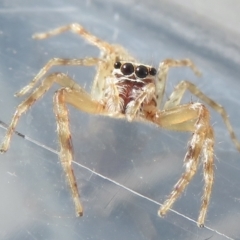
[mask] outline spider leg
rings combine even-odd
[[[122,46],[114,44],[109,44],[108,42],[104,41],[87,31],[84,27],[77,23],[73,23],[68,25],[67,25],[42,33],[38,33],[32,36],[35,39],[43,39],[61,34],[66,31],[70,31],[81,36],[90,43],[95,46],[99,48],[101,52],[100,57],[103,59],[109,61],[99,61],[97,67],[97,71],[92,85],[91,94],[95,99],[100,100],[102,97],[103,90],[105,85],[105,80],[108,75],[112,72],[113,68],[113,64],[117,61],[123,60],[136,61]]]
[[[205,185],[203,198],[198,220],[198,226],[203,227],[209,203],[213,181],[213,145],[214,143],[213,130],[210,124],[210,118],[209,113],[205,106],[199,103],[195,103],[191,104],[187,104],[178,106],[174,108],[163,110],[165,111],[158,111],[153,115],[147,115],[149,120],[162,127],[173,130],[194,132],[190,141],[187,154],[186,154],[184,159],[185,171],[179,180],[175,185],[170,195],[160,208],[158,213],[160,216],[164,216],[185,189],[195,174],[199,163],[199,159],[202,153],[203,159]]]
[[[167,75],[169,71],[169,68],[176,67],[187,67],[191,68],[194,73],[198,76],[202,75],[201,74],[193,62],[189,59],[176,60],[172,59],[167,59],[165,60],[159,64],[158,72],[159,72],[157,81],[156,82],[156,89],[157,105],[159,109],[161,107],[161,103],[163,99],[163,95],[164,95],[166,85]]]
[[[13,117],[9,126],[6,134],[0,149],[0,152],[5,152],[8,150],[11,138],[11,137],[22,114],[26,112],[33,104],[36,101],[41,97],[42,97],[45,92],[49,90],[49,88],[53,85],[54,81],[62,86],[72,88],[81,92],[81,96],[86,98],[82,99],[79,99],[79,101],[84,101],[88,100],[90,103],[89,99],[91,98],[88,93],[87,93],[75,82],[69,77],[65,74],[61,73],[53,73],[47,77],[43,80],[41,85],[32,92],[31,95],[18,106]],[[90,109],[92,112],[95,105],[93,107],[91,104],[87,105],[86,103],[84,111]]]
[[[81,36],[84,38],[93,45],[97,46],[99,49],[105,52],[114,52],[114,46],[98,38],[92,34],[87,31],[84,27],[77,23],[74,23],[57,28],[56,28],[47,32],[42,33],[38,33],[34,35],[33,36],[34,39],[43,39],[57,35],[67,31],[72,31],[72,32]]]
[[[214,178],[214,160],[213,156],[214,148],[213,150],[214,144],[214,137],[213,130],[214,129],[210,128],[209,129],[203,148],[203,154],[202,158],[203,162],[203,172],[205,184],[204,187],[204,191],[202,199],[202,203],[198,219],[198,226],[203,228],[204,224],[204,220],[206,216],[208,207],[210,200]]]
[[[82,205],[80,201],[80,197],[75,176],[71,165],[73,158],[73,152],[69,122],[68,111],[66,105],[68,103],[73,105],[79,109],[89,113],[98,113],[103,110],[103,106],[97,102],[93,101],[84,91],[73,90],[69,88],[62,88],[55,93],[54,98],[54,110],[56,117],[57,126],[57,130],[59,138],[60,146],[60,151],[59,155],[61,162],[63,168],[67,179],[68,184],[70,187],[73,200],[75,205],[76,215],[81,217],[83,214],[83,210]]]
[[[77,23],[71,23],[73,24],[66,25],[49,31],[44,33],[38,33],[32,36],[35,39],[43,39],[61,34],[66,31],[70,31],[81,36],[93,45],[99,48],[101,52],[100,57],[109,61],[103,62],[98,61],[97,71],[93,83],[91,93],[92,96],[99,100],[102,98],[102,93],[105,83],[106,76],[110,75],[111,71],[112,71],[114,62],[122,60],[126,60],[135,61],[135,60],[122,46],[114,44],[110,44],[100,39],[87,31],[84,27]]]
[[[194,84],[188,81],[181,81],[176,87],[169,99],[164,105],[164,109],[169,109],[178,105],[179,105],[182,98],[187,89],[188,90],[197,97],[207,104],[217,112],[220,114],[224,122],[232,140],[239,152],[240,150],[240,143],[237,138],[234,132],[228,116],[226,110],[219,104],[211,99],[197,88]]]
[[[25,94],[34,87],[34,85],[48,72],[51,67],[56,66],[62,65],[81,66],[93,66],[103,60],[97,58],[93,58],[75,59],[68,59],[54,58],[50,60],[39,72],[28,85],[22,88],[19,92],[15,93],[16,98]]]

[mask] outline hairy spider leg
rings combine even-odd
[[[156,83],[156,91],[157,105],[160,110],[161,106],[161,102],[162,103],[166,85],[167,77],[169,70],[169,68],[176,67],[187,67],[191,68],[195,75],[200,76],[201,76],[201,73],[200,72],[192,61],[189,59],[176,60],[172,59],[166,59],[159,64],[158,73],[158,77]]]
[[[93,45],[97,46],[98,48],[104,52],[112,52],[115,50],[113,46],[107,42],[104,41],[100,39],[94,35],[88,32],[84,27],[77,23],[73,23],[68,25],[67,25],[56,28],[46,32],[34,34],[33,37],[35,39],[44,39],[61,34],[67,31],[72,31],[72,32],[81,36]]]
[[[71,164],[73,160],[73,151],[69,121],[68,111],[66,106],[66,102],[67,103],[72,105],[80,110],[93,114],[97,114],[104,111],[104,106],[101,104],[91,99],[91,96],[84,91],[77,90],[68,88],[62,88],[55,93],[54,98],[54,110],[56,118],[57,128],[58,138],[59,136],[60,149],[59,158],[60,156],[61,163],[66,175],[67,181],[70,187],[73,199],[75,206],[76,216],[83,216],[83,209],[82,205],[80,201],[80,195],[77,186],[77,182]],[[70,80],[68,76],[64,75],[63,77]]]
[[[65,74],[61,73],[53,73],[47,77],[43,80],[41,86],[35,89],[31,95],[17,107],[17,109],[13,117],[8,129],[2,145],[0,151],[5,152],[8,150],[11,137],[15,129],[17,123],[21,115],[25,112],[32,106],[34,102],[38,100],[53,84],[55,82],[65,87],[56,92],[54,98],[54,108],[57,121],[57,129],[59,137],[60,147],[60,158],[62,166],[65,172],[68,184],[70,187],[74,202],[77,216],[83,216],[83,210],[82,205],[80,201],[80,196],[78,190],[75,176],[71,166],[71,163],[73,159],[73,150],[71,140],[71,136],[69,128],[69,124],[68,115],[64,101],[65,101],[81,110],[89,113],[96,114],[100,112],[104,112],[103,105],[96,101],[92,100],[91,96],[74,81],[70,77]],[[69,94],[62,94],[66,92]]]
[[[213,165],[214,161],[213,154],[213,147],[214,141],[213,130],[210,124],[210,118],[209,113],[206,107],[199,103],[188,104],[180,105],[174,108],[163,110],[165,111],[158,111],[153,115],[147,114],[148,120],[162,127],[170,130],[187,131],[193,132],[193,135],[190,141],[187,154],[186,154],[184,159],[185,171],[179,180],[175,185],[170,195],[160,208],[158,213],[160,216],[164,216],[185,189],[195,174],[199,163],[199,159],[202,153],[205,184],[201,207],[198,220],[198,226],[203,227],[209,203],[213,181]]]
[[[54,58],[48,61],[48,62],[39,72],[33,79],[29,84],[22,88],[19,92],[15,93],[15,95],[13,96],[19,97],[24,95],[31,90],[42,77],[48,72],[51,67],[56,66],[62,65],[67,66],[93,66],[98,64],[102,60],[98,58],[94,58],[74,59],[66,59],[58,58]],[[66,87],[69,86],[67,82],[67,84],[62,83],[61,85]]]
[[[204,227],[204,221],[207,213],[208,207],[210,200],[214,178],[214,159],[213,155],[214,151],[214,133],[212,128],[209,128],[203,148],[203,155],[202,159],[203,163],[203,174],[205,183],[203,192],[202,201],[201,207],[198,219],[198,226],[200,227]]]
[[[109,76],[113,69],[113,63],[122,60],[126,60],[135,61],[135,59],[130,55],[126,49],[119,45],[115,44],[110,44],[100,39],[94,35],[88,32],[84,27],[77,23],[72,24],[67,25],[42,33],[38,33],[32,36],[35,39],[44,39],[61,34],[67,31],[71,31],[74,33],[79,35],[93,45],[99,48],[101,52],[100,57],[106,61],[99,62],[97,66],[97,71],[92,85],[91,94],[95,99],[100,100],[102,96],[104,90],[106,77]]]
[[[193,94],[207,104],[212,108],[218,113],[220,114],[224,122],[232,140],[236,147],[239,152],[240,150],[240,143],[237,138],[234,132],[228,116],[226,110],[219,104],[207,96],[202,92],[192,83],[188,81],[181,81],[175,88],[173,92],[170,96],[169,100],[165,103],[164,108],[165,109],[170,109],[170,108],[178,106],[186,90],[190,91]]]
[[[24,113],[31,107],[33,103],[43,96],[43,94],[53,85],[54,81],[62,86],[77,89],[80,91],[84,91],[76,82],[62,73],[53,73],[47,77],[42,81],[41,85],[34,90],[27,99],[22,102],[17,108],[10,124],[0,149],[0,152],[5,152],[8,150],[10,142],[11,137],[15,129],[19,119],[22,114]],[[90,59],[78,59],[77,64],[78,65],[90,65],[94,64],[98,62],[98,59],[88,58]],[[62,62],[68,63],[67,59]],[[25,89],[29,86],[27,84],[27,86],[23,88]],[[40,72],[42,76],[42,69]],[[74,60],[73,63],[77,63]],[[40,79],[39,76],[38,79]]]

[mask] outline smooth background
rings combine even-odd
[[[211,110],[216,139],[215,154],[216,158],[215,171],[215,182],[205,228],[200,230],[192,220],[196,220],[198,216],[203,185],[201,165],[196,176],[182,196],[173,207],[180,215],[170,211],[164,219],[157,217],[158,203],[163,203],[184,170],[182,164],[190,134],[172,132],[157,128],[151,124],[134,123],[81,113],[70,107],[71,126],[73,138],[75,161],[73,165],[84,206],[84,218],[75,218],[74,207],[58,158],[57,154],[44,148],[46,146],[54,150],[58,149],[55,120],[52,110],[52,98],[54,91],[59,87],[55,86],[20,119],[17,130],[39,143],[39,145],[14,135],[9,152],[1,156],[0,177],[0,239],[137,239],[240,239],[239,221],[240,217],[240,155],[235,148],[219,115]],[[0,6],[0,120],[9,123],[16,107],[22,100],[14,98],[13,94],[28,83],[48,60],[54,57],[81,58],[88,56],[98,56],[99,51],[85,42],[80,37],[69,33],[42,41],[32,40],[30,35],[73,22],[78,22],[99,37],[107,41],[121,44],[142,62],[156,66],[164,58],[192,58],[204,75],[197,79],[189,69],[174,69],[170,72],[166,97],[170,94],[177,82],[183,79],[189,79],[203,91],[226,108],[236,133],[240,139],[239,118],[240,64],[239,9],[239,1],[209,1],[203,4],[201,0],[182,3],[180,6],[177,1],[124,1],[54,1],[1,1]],[[51,70],[66,72],[89,90],[95,72],[94,68],[56,67]],[[84,168],[77,164],[81,164],[149,198],[144,198]],[[183,102],[198,101],[193,95],[186,94]],[[0,138],[4,136],[5,130],[0,127]]]

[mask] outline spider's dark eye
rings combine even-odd
[[[134,71],[134,66],[130,63],[124,63],[121,68],[121,72],[125,75],[129,75],[133,73]]]
[[[141,78],[145,78],[148,74],[148,70],[146,66],[141,65],[139,66],[135,69],[135,73],[137,76],[137,77]]]
[[[154,68],[152,68],[149,70],[149,74],[153,76],[155,76],[157,72],[158,71]]]
[[[117,69],[119,69],[121,66],[121,62],[115,62],[114,64],[114,68]]]

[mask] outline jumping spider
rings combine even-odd
[[[204,187],[201,206],[198,221],[198,226],[203,227],[209,203],[214,177],[214,136],[213,129],[210,123],[210,113],[202,103],[195,103],[179,104],[186,90],[190,91],[194,95],[210,106],[222,116],[224,122],[237,149],[240,150],[240,144],[235,135],[224,108],[200,91],[193,83],[186,81],[181,81],[177,86],[166,102],[162,105],[168,71],[172,67],[190,67],[196,75],[200,74],[191,60],[187,59],[179,60],[167,59],[160,63],[158,69],[138,63],[122,46],[110,44],[98,38],[87,31],[80,24],[70,24],[47,32],[34,35],[34,39],[44,39],[70,30],[74,33],[79,35],[101,50],[101,58],[65,59],[54,58],[50,60],[40,71],[28,85],[14,95],[20,97],[26,94],[43,78],[41,85],[33,90],[26,99],[18,106],[10,124],[0,150],[2,153],[8,150],[12,134],[21,115],[25,112],[56,82],[62,86],[54,95],[53,100],[60,146],[60,158],[62,166],[65,172],[75,206],[77,216],[83,216],[83,210],[74,173],[71,167],[71,163],[73,159],[73,153],[69,123],[68,110],[66,104],[70,104],[80,110],[93,114],[99,114],[117,118],[125,118],[129,121],[148,121],[156,124],[157,126],[171,130],[185,131],[193,133],[184,159],[185,171],[174,187],[168,198],[159,209],[158,214],[163,217],[187,186],[196,172],[200,158],[203,165]],[[45,76],[49,69],[56,65],[96,66],[96,73],[92,88],[91,94],[88,93],[65,73],[55,73]]]

